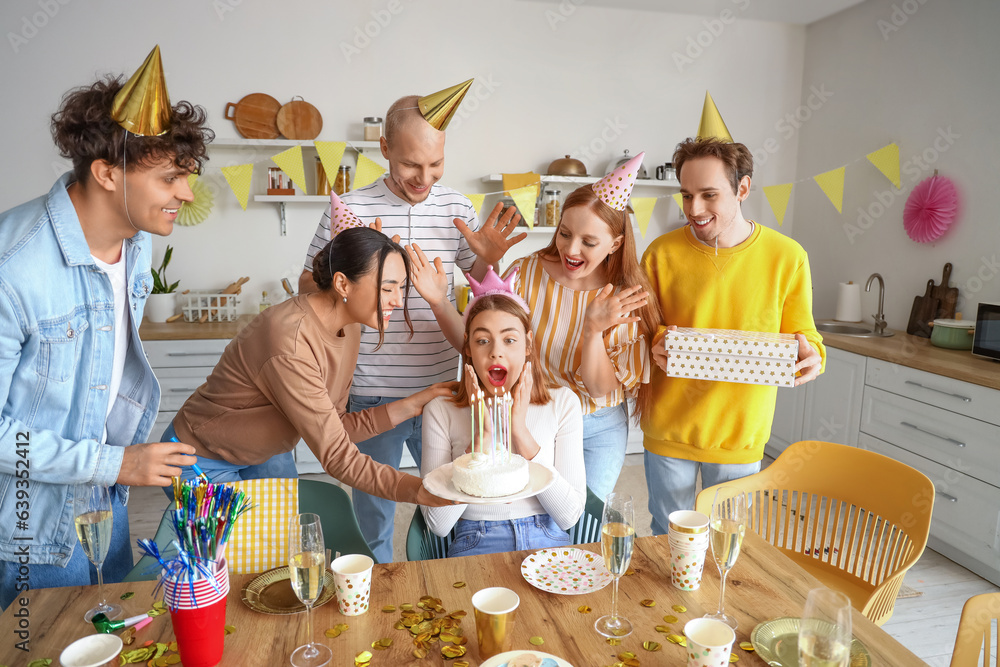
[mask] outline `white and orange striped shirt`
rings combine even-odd
[[[536,347],[543,372],[550,381],[573,390],[580,397],[584,414],[590,414],[602,408],[619,405],[626,397],[633,396],[639,384],[649,382],[650,364],[648,343],[636,323],[618,325],[605,332],[604,343],[620,384],[616,390],[603,397],[591,397],[588,393],[579,370],[582,353],[580,347],[586,309],[601,290],[579,291],[568,288],[555,281],[544,269],[537,252],[513,262],[505,277],[516,268],[520,270],[515,282],[515,291],[529,304]]]

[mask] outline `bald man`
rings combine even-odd
[[[389,172],[375,183],[343,195],[342,199],[366,224],[381,219],[381,230],[389,236],[400,235],[400,244],[417,244],[430,259],[440,258],[438,268],[447,278],[447,298],[453,303],[453,275],[455,267],[482,280],[489,264],[497,267],[507,249],[527,236],[523,233],[511,238],[516,221],[507,216],[499,222],[499,204],[482,226],[468,197],[437,183],[444,173],[445,132],[433,128],[418,111],[418,96],[407,96],[396,101],[387,112],[385,136],[381,139],[381,152],[389,164]],[[378,350],[378,331],[364,330],[348,406],[350,413],[398,400],[438,382],[457,379],[458,351],[442,332],[434,314],[441,309],[428,303],[411,288],[407,301],[414,332],[411,340],[402,316],[394,317],[386,324],[384,342]],[[353,497],[356,513],[367,542],[380,563],[392,562],[395,503],[354,490]],[[376,461],[399,468],[404,442],[419,469],[421,456],[421,420],[419,416],[358,445],[359,449]],[[304,270],[299,279],[300,294],[317,289],[311,275],[314,255],[328,243],[330,236],[330,211],[327,207],[307,254]]]

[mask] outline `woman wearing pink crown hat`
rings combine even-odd
[[[513,262],[506,276],[517,274],[513,289],[529,305],[539,367],[547,381],[574,390],[583,405],[583,436],[587,486],[601,499],[613,490],[624,461],[628,429],[627,397],[635,400],[632,418],[637,420],[649,405],[650,343],[660,320],[657,302],[649,300],[648,279],[639,267],[627,203],[644,153],[640,154],[593,185],[582,186],[568,196],[552,240],[546,248]],[[435,294],[421,294],[431,305],[450,341],[461,323],[453,308],[448,308],[440,280],[423,280],[414,286],[421,290],[436,283]],[[418,247],[409,248],[416,274],[425,275],[433,267]]]
[[[410,276],[409,260],[403,248],[378,231],[367,227],[332,193],[333,240],[315,257],[313,273],[320,291],[294,297],[261,313],[236,336],[205,383],[186,401],[162,437],[194,445],[200,467],[215,483],[276,476],[297,476],[294,467],[282,469],[281,460],[303,438],[329,475],[368,493],[392,500],[435,506],[452,503],[426,492],[419,478],[378,463],[361,453],[354,444],[418,415],[431,398],[451,395],[458,383],[439,383],[396,402],[356,413],[347,413],[346,406],[360,343],[360,325],[365,325],[382,334],[390,317],[402,317],[409,324],[405,292]],[[182,478],[194,477],[192,468],[185,468]]]

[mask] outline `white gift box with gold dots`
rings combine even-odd
[[[673,377],[789,387],[794,386],[796,361],[798,354],[798,343],[794,335],[764,332],[712,329],[678,328],[664,336],[664,345],[668,355],[667,375]]]

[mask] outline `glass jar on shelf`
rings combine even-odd
[[[561,205],[560,201],[561,191],[556,189],[548,189],[544,191],[542,211],[544,216],[543,226],[553,227],[557,225],[559,221],[561,210]]]
[[[343,165],[339,168],[333,188],[334,192],[339,195],[342,195],[350,191],[351,186],[350,185],[351,181],[350,166]]]
[[[363,119],[364,131],[364,141],[379,141],[382,135],[382,117],[366,117]]]
[[[316,156],[315,160],[316,178],[317,185],[316,190],[316,194],[320,196],[329,196],[331,189],[325,169],[319,156]]]

